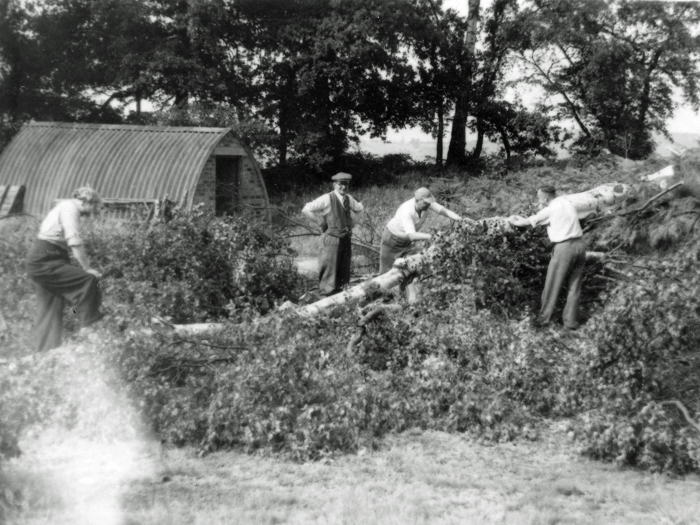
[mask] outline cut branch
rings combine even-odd
[[[663,405],[673,405],[677,407],[682,413],[688,423],[700,433],[700,425],[691,418],[689,413],[687,409],[680,401],[676,400],[669,400],[667,401],[663,401],[658,404]]]

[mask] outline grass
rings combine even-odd
[[[11,525],[97,523],[102,525],[257,524],[491,524],[601,524],[700,524],[700,476],[691,476],[680,479],[628,470],[586,460],[577,455],[563,433],[553,425],[539,442],[525,441],[487,446],[464,435],[415,430],[389,437],[379,451],[361,450],[358,454],[321,462],[298,464],[276,456],[253,456],[231,451],[219,452],[201,457],[192,448],[170,449],[160,456],[137,442],[90,442],[64,436],[60,441],[35,441],[25,457],[11,463],[4,474],[18,485],[33,485],[33,506],[8,520]]]

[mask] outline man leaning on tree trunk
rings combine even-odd
[[[566,329],[575,330],[578,326],[578,316],[582,281],[587,249],[582,239],[583,234],[575,206],[564,196],[556,197],[556,189],[552,186],[546,186],[538,189],[538,199],[542,210],[528,218],[513,216],[508,218],[509,222],[518,227],[546,225],[548,236],[554,246],[546,277],[538,320],[540,327],[551,323],[557,300],[566,281],[568,287],[567,297],[563,315],[563,322]]]

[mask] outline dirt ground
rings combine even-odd
[[[10,520],[11,524],[131,525],[170,524],[459,524],[503,523],[524,524],[700,524],[700,476],[677,478],[627,470],[581,458],[556,424],[540,441],[488,445],[476,442],[466,436],[416,430],[387,438],[379,451],[360,450],[356,455],[341,456],[333,460],[301,464],[278,457],[265,457],[226,451],[200,457],[193,448],[163,450],[140,442],[95,442],[68,436],[47,436],[25,443],[25,456],[11,462],[3,473],[18,487],[23,485],[24,511]]]

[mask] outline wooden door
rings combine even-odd
[[[216,156],[216,179],[215,212],[217,216],[226,215],[230,215],[239,211],[240,206],[239,183],[239,157],[222,157]]]

